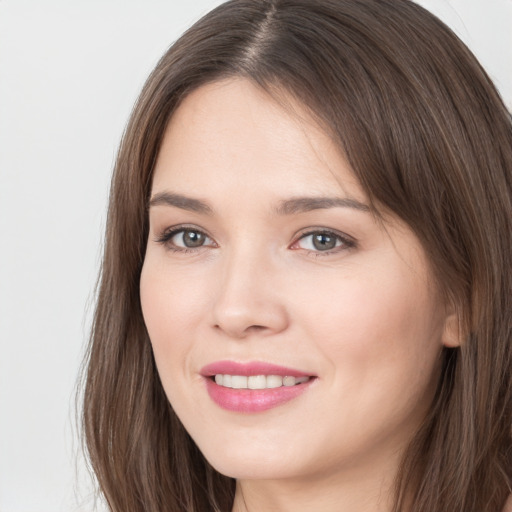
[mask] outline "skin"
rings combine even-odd
[[[150,231],[140,285],[142,308],[162,383],[172,406],[208,461],[221,473],[238,479],[234,511],[390,511],[392,484],[402,452],[427,412],[436,385],[442,346],[455,344],[452,330],[456,320],[440,299],[423,249],[413,231],[389,214],[383,223],[370,211],[345,205],[299,212],[275,213],[283,201],[299,197],[337,197],[366,204],[366,197],[344,158],[330,138],[290,98],[286,109],[245,79],[232,79],[200,87],[183,101],[168,125],[155,169],[150,210]],[[301,396],[265,412],[243,414],[222,409],[209,398],[200,369],[207,364],[226,359],[240,362],[263,361],[301,370],[317,377]],[[192,211],[186,207],[154,200],[162,193],[178,194],[207,203],[211,211]],[[162,242],[169,229],[184,225],[197,237],[197,231],[206,234],[201,246],[185,248],[181,232]],[[337,245],[330,251],[318,250],[309,234],[312,230],[332,232]]]

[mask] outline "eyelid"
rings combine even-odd
[[[198,251],[207,247],[218,247],[218,245],[213,238],[205,230],[194,225],[186,224],[182,224],[165,228],[154,240],[159,243],[176,252],[187,252]],[[171,243],[172,238],[178,234],[185,231],[191,231],[199,233],[205,236],[205,237],[213,242],[213,244],[207,244],[196,247],[181,247]]]
[[[328,255],[352,249],[357,247],[357,242],[353,237],[335,229],[323,227],[311,227],[304,230],[296,235],[293,242],[289,245],[289,249],[296,250],[303,250],[315,256]],[[162,244],[167,248],[176,252],[186,253],[189,252],[196,252],[209,247],[219,247],[214,238],[205,230],[195,225],[189,224],[182,224],[164,228],[160,234],[155,238],[155,242]],[[326,251],[308,249],[304,249],[300,247],[296,247],[300,240],[316,234],[323,234],[335,237],[342,242],[340,245]],[[193,247],[182,247],[171,243],[172,238],[179,233],[187,230],[196,232],[203,235],[213,243]]]
[[[343,232],[331,228],[319,227],[311,227],[295,236],[294,240],[290,246],[290,249],[294,250],[298,250],[300,249],[314,254],[315,256],[320,255],[328,255],[355,248],[357,247],[357,241],[352,237]],[[334,237],[341,241],[341,245],[329,250],[321,251],[319,250],[303,249],[299,247],[295,247],[299,241],[307,237],[316,234],[326,234]]]

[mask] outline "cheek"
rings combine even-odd
[[[194,417],[197,412],[195,397],[190,386],[200,384],[198,375],[192,371],[193,365],[194,341],[198,338],[197,331],[205,312],[205,302],[207,295],[204,280],[188,275],[187,272],[171,268],[166,263],[150,256],[145,260],[141,275],[140,286],[141,305],[144,319],[151,343],[156,365],[161,382],[169,401],[180,418]]]
[[[307,338],[313,340],[325,363],[324,386],[332,392],[326,395],[326,402],[320,407],[331,415],[331,422],[325,425],[326,438],[338,440],[338,448],[332,446],[331,455],[335,457],[343,453],[370,450],[385,440],[394,439],[397,444],[408,438],[427,412],[435,390],[440,349],[440,324],[434,298],[423,281],[417,276],[388,264],[385,272],[366,273],[355,268],[338,279],[332,279],[317,287],[323,292],[315,295],[300,312]]]
[[[362,268],[352,268],[338,279],[332,278],[316,288],[322,293],[316,293],[299,314],[303,319],[308,338],[315,340],[318,348],[329,362],[334,383],[345,395],[357,396],[360,401],[375,404],[375,398],[385,401],[392,396],[407,400],[408,391],[411,395],[423,393],[435,375],[436,364],[441,350],[442,316],[438,308],[435,295],[427,284],[427,278],[416,274],[408,268],[390,261],[381,267],[386,271],[380,271],[373,266],[371,273]]]
[[[158,366],[177,364],[179,360],[183,361],[183,357],[191,347],[191,342],[193,334],[205,312],[207,296],[206,290],[207,286],[203,279],[192,278],[186,272],[170,271],[165,265],[158,262],[153,262],[151,256],[147,257],[142,270],[140,284],[140,296],[143,315]]]

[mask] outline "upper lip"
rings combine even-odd
[[[245,376],[269,375],[301,377],[310,377],[314,376],[310,373],[266,362],[256,361],[242,363],[234,361],[225,360],[211,363],[203,367],[200,371],[201,375],[209,377],[219,374],[223,374]]]

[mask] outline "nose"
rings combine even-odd
[[[232,338],[243,339],[252,335],[265,336],[279,333],[285,330],[289,323],[288,312],[283,299],[283,290],[278,289],[277,285],[279,270],[272,265],[270,258],[266,258],[262,255],[238,253],[227,259],[224,263],[218,283],[213,312],[214,328]]]

